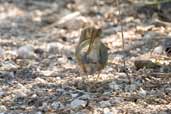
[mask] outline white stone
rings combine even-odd
[[[34,50],[32,46],[28,45],[20,47],[17,51],[17,54],[19,58],[28,59],[36,57],[35,56]]]
[[[111,105],[110,101],[103,101],[99,102],[99,103],[102,108],[111,106]]]
[[[61,18],[58,23],[60,27],[64,27],[68,29],[76,30],[81,28],[84,24],[85,23],[89,21],[88,19],[80,15],[80,12],[77,12],[69,14],[68,15]]]
[[[9,55],[13,57],[17,57],[18,55],[17,50],[15,49],[11,50],[9,50],[5,52],[5,54]]]
[[[75,12],[70,14],[69,14],[61,18],[58,22],[59,25],[71,20],[72,19],[76,18],[76,17],[80,16],[80,12]]]
[[[154,54],[162,54],[163,52],[163,47],[161,46],[157,46],[159,47],[155,47],[153,51]]]
[[[55,73],[53,72],[55,71],[46,70],[42,71],[40,71],[40,73],[46,76],[50,76]],[[39,78],[38,80],[40,81]]]
[[[72,98],[76,98],[79,94],[75,93],[76,94],[71,94]]]
[[[132,91],[136,90],[137,86],[136,84],[133,84],[129,85],[125,87],[125,91],[130,92],[134,92]]]
[[[0,89],[0,97],[6,94],[5,93],[4,91]]]
[[[56,102],[56,101],[52,103],[51,106],[52,108],[56,110],[59,109],[64,108],[64,105],[62,103],[58,102]]]
[[[10,61],[4,61],[2,62],[1,63],[1,68],[5,70],[16,69],[19,67],[14,63],[16,62]]]
[[[61,51],[64,47],[64,45],[58,42],[51,42],[53,43],[48,43],[47,46],[47,52],[51,54],[55,54],[59,52],[61,52]]]
[[[110,110],[109,108],[104,108],[103,110],[104,114],[113,114]]]
[[[7,111],[7,110],[6,106],[2,105],[0,107],[0,112],[4,112]]]
[[[90,99],[90,95],[86,94],[83,95],[79,98],[84,99]]]
[[[45,80],[41,78],[38,77],[34,80],[38,83],[46,83],[46,80]]]
[[[143,97],[145,97],[147,93],[144,89],[140,88],[140,90],[138,92],[139,95]]]
[[[117,83],[113,81],[113,82],[110,83],[109,86],[111,89],[117,91],[121,89],[121,88]]]
[[[83,107],[86,106],[87,102],[87,101],[76,99],[72,101],[70,105],[71,105],[72,108],[77,108],[83,106]]]
[[[36,112],[36,114],[42,114],[42,112],[38,111],[40,112]]]
[[[93,4],[95,4],[96,1],[94,0],[75,0],[77,7],[79,10],[79,11],[84,12],[88,12]]]
[[[162,111],[157,114],[170,114],[166,112],[164,112],[166,111]]]
[[[4,55],[4,51],[0,46],[0,57],[3,57]]]
[[[118,114],[118,110],[114,107],[112,107],[111,111],[112,109],[112,114]]]

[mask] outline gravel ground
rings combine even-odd
[[[160,56],[153,53],[160,53],[160,44],[165,38],[170,36],[170,32],[171,28],[170,23],[162,23],[152,16],[148,18],[144,14],[137,11],[136,5],[125,0],[120,3],[121,16],[118,16],[118,8],[114,0],[31,0],[0,0],[0,114],[171,114],[171,84],[170,69],[165,67],[153,69],[141,69],[137,70],[133,62],[140,59],[158,61],[165,65],[170,64],[169,60],[160,60]],[[88,25],[95,25],[101,27],[103,31],[102,36],[102,41],[110,48],[108,64],[101,74],[99,79],[96,78],[98,74],[86,76],[80,72],[74,56],[75,47],[78,42],[81,28]],[[122,20],[125,42],[125,50],[122,49],[121,30],[121,25],[119,20]],[[123,58],[126,61],[127,73],[124,72]],[[127,74],[130,76],[131,84],[129,82]]]

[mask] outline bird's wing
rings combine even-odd
[[[99,54],[100,58],[99,63],[105,66],[107,64],[108,56],[108,49],[110,49],[101,42],[101,44],[99,50]]]

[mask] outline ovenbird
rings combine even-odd
[[[100,37],[101,31],[102,33],[101,29],[98,29],[94,27],[87,27],[82,30],[79,42],[76,48],[75,54],[76,58],[76,59],[82,70],[85,74],[90,75],[95,74],[97,71],[100,75],[100,71],[106,66],[108,58],[108,48],[102,41],[101,43]]]

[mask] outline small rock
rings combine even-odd
[[[89,113],[81,111],[82,112],[78,112],[75,114],[89,114]]]
[[[40,112],[36,112],[36,114],[43,114],[43,113],[39,111]]]
[[[161,111],[157,114],[170,114],[164,111]]]
[[[3,57],[4,55],[4,51],[0,46],[0,57]]]
[[[136,84],[131,84],[125,87],[125,91],[130,92],[134,92],[132,91],[136,90],[137,86]]]
[[[76,4],[76,5],[79,10],[80,11],[85,13],[86,11],[86,14],[95,3],[97,1],[93,0],[84,0],[86,1],[80,0],[75,0]]]
[[[5,92],[4,91],[0,89],[0,97],[5,95]]]
[[[110,100],[110,101],[112,105],[116,105],[119,104],[125,100],[121,97],[116,97]]]
[[[61,56],[63,57],[58,58],[58,62],[61,64],[64,64],[66,67],[65,63],[66,65],[68,58],[67,60],[66,56]]]
[[[58,102],[53,102],[51,105],[52,108],[56,110],[59,109],[64,108],[64,105],[62,103]]]
[[[55,54],[61,52],[61,51],[64,47],[64,45],[60,43],[56,42],[51,43],[47,44],[47,49],[48,53],[53,54]]]
[[[76,99],[72,101],[70,105],[71,105],[72,108],[78,108],[82,106],[85,107],[87,103],[87,101]]]
[[[23,84],[19,83],[17,85],[17,89],[12,92],[17,96],[15,97],[23,97],[27,96],[28,93],[30,93],[30,90],[26,88]]]
[[[60,27],[63,27],[69,29],[76,30],[82,27],[87,20],[86,18],[81,16],[80,13],[81,12],[74,12],[76,13],[72,13],[68,15],[63,17],[63,18],[60,19],[58,23]]]
[[[70,95],[74,98],[75,98],[80,94],[74,93]]]
[[[0,112],[0,114],[4,114],[6,113]]]
[[[16,62],[10,61],[4,61],[0,63],[1,67],[1,69],[6,70],[13,70],[18,68],[17,64],[14,63]]]
[[[15,58],[19,55],[18,54],[16,49],[12,49],[14,50],[9,50],[5,52],[5,55],[12,57],[10,58]]]
[[[4,112],[7,111],[7,110],[6,106],[2,105],[0,107],[0,112]]]
[[[171,87],[167,87],[166,89],[165,87],[165,91],[168,93],[171,93]]]
[[[113,68],[109,67],[104,71],[107,73],[114,71],[113,70]]]
[[[159,55],[163,53],[163,47],[161,46],[157,46],[159,47],[154,48],[153,52],[154,54],[158,54]]]
[[[114,81],[110,83],[109,82],[109,87],[113,90],[117,91],[121,89],[121,87]]]
[[[138,93],[140,96],[145,97],[147,93],[144,89],[140,88],[139,92]]]
[[[79,98],[84,99],[90,99],[90,95],[86,94],[83,95]]]
[[[41,78],[38,77],[34,80],[38,83],[46,83],[46,80],[45,80]]]
[[[51,70],[52,71],[48,70],[43,70],[39,72],[45,76],[52,76],[55,72]],[[39,82],[41,79],[39,80],[38,78]],[[43,81],[43,80],[42,79],[42,81]]]
[[[112,110],[112,114],[118,114],[119,112],[115,107],[111,107],[113,108],[110,110]]]
[[[47,103],[45,101],[41,107],[39,107],[39,108],[44,111],[48,111],[49,108]]]
[[[3,78],[9,81],[10,80],[14,78],[15,76],[13,72],[1,72],[0,78]]]
[[[28,59],[35,58],[35,55],[34,50],[32,46],[27,45],[25,46],[20,47],[17,51],[18,57],[24,59]]]
[[[109,108],[104,108],[103,110],[104,114],[113,114],[113,112],[111,112]]]
[[[100,103],[99,101],[100,107],[102,107],[103,108],[111,106],[111,105],[110,101],[101,101]]]
[[[69,21],[79,16],[80,16],[80,12],[73,12],[75,13],[71,13],[61,18],[58,22],[59,25],[67,22],[68,21]]]
[[[63,26],[69,29],[76,30],[77,30],[82,27],[83,27],[83,26],[85,22],[83,21],[87,19],[84,19],[84,20],[80,17],[73,19],[67,22],[62,25]]]

